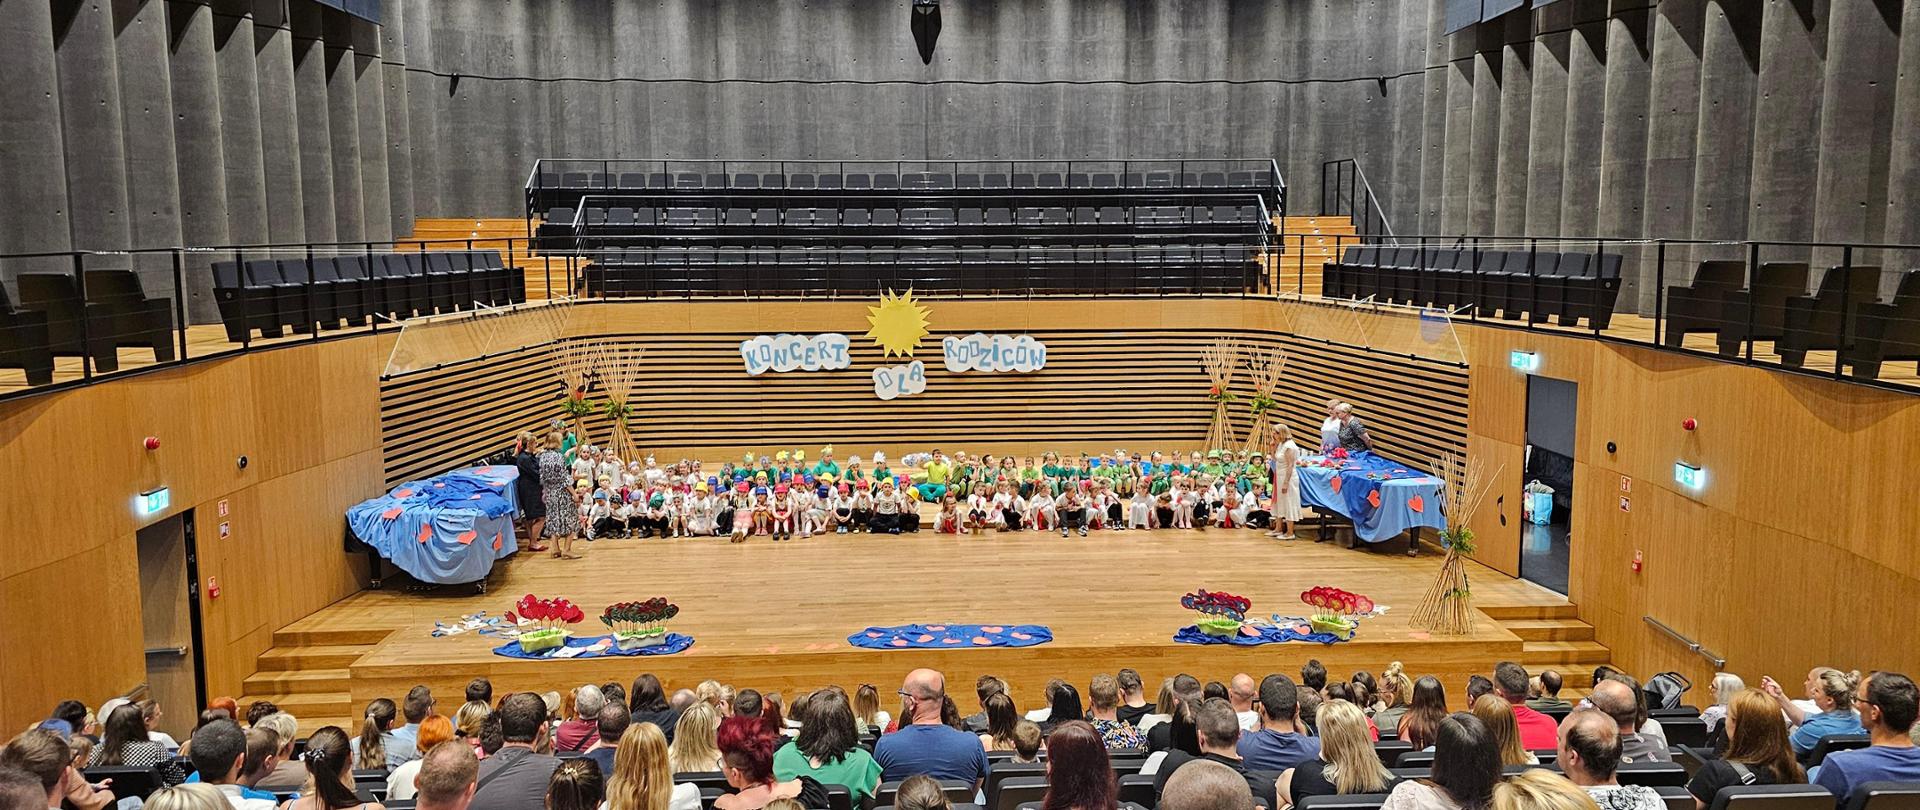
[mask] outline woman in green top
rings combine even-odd
[[[872,797],[877,790],[882,769],[869,752],[858,745],[858,733],[854,715],[844,693],[828,687],[805,697],[805,710],[798,736],[778,749],[773,758],[774,777],[782,782],[806,775],[823,784],[843,785],[851,792],[855,806],[860,806]]]

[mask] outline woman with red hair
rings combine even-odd
[[[1047,738],[1047,773],[1049,785],[1041,804],[1042,810],[1114,810],[1117,806],[1117,782],[1104,741],[1088,722],[1073,720],[1058,725]]]
[[[715,810],[760,810],[777,799],[794,798],[807,807],[828,807],[827,789],[811,777],[803,775],[786,782],[776,782],[773,771],[774,753],[781,741],[778,721],[759,716],[737,715],[726,718],[718,727],[717,742],[723,765],[722,773],[733,792],[715,799]]]

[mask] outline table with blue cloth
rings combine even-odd
[[[1445,517],[1441,514],[1441,481],[1426,472],[1365,450],[1339,461],[1337,467],[1320,466],[1327,460],[1325,456],[1307,456],[1305,466],[1297,468],[1303,505],[1338,514],[1351,521],[1354,536],[1368,543],[1382,543],[1410,531],[1409,554],[1416,553],[1420,528],[1446,529]]]
[[[379,560],[384,559],[421,582],[435,584],[480,584],[481,588],[494,562],[518,551],[513,521],[519,512],[515,482],[520,471],[511,464],[467,468],[424,480],[403,483],[386,494],[350,507],[346,514],[350,530],[370,554],[374,587],[380,587]]]

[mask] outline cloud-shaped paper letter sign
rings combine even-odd
[[[970,371],[1031,373],[1044,367],[1046,358],[1046,345],[1027,335],[1014,336],[1002,334],[990,335],[975,333],[962,337],[947,336],[942,341],[943,359],[947,370],[956,373]]]
[[[799,370],[813,371],[847,369],[851,364],[849,351],[850,341],[845,335],[836,333],[813,336],[783,334],[769,336],[761,335],[742,342],[739,347],[749,376],[757,376],[767,371],[784,372]]]
[[[924,364],[919,359],[906,364],[876,367],[872,373],[875,394],[879,399],[890,400],[900,396],[913,395],[923,393],[926,388],[926,380]]]

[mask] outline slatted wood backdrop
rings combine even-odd
[[[921,344],[928,379],[925,393],[882,402],[873,393],[871,369],[888,364],[854,328],[842,329],[854,339],[853,367],[834,372],[745,373],[737,345],[762,331],[627,332],[569,338],[612,342],[619,349],[645,352],[639,391],[631,401],[634,444],[666,463],[680,458],[737,459],[743,454],[802,448],[815,458],[822,444],[835,444],[841,460],[883,449],[890,457],[931,448],[1038,456],[1042,451],[1199,450],[1213,412],[1200,350],[1223,336],[1248,350],[1275,346],[1288,352],[1288,369],[1277,392],[1277,416],[1308,449],[1315,445],[1328,396],[1353,401],[1384,454],[1424,467],[1443,449],[1465,446],[1468,377],[1465,365],[1412,358],[1259,329],[1195,327],[1140,329],[1026,329],[1048,345],[1047,367],[1033,374],[948,373],[940,361],[938,339],[975,329],[940,329]],[[387,379],[382,386],[382,419],[388,484],[443,472],[506,448],[519,430],[539,428],[559,414],[561,386],[548,371],[544,349],[529,349]],[[1240,399],[1230,405],[1237,436],[1244,440],[1252,422],[1245,396],[1253,390],[1243,367],[1233,386]],[[606,417],[597,414],[585,420],[591,441],[605,442],[612,429]]]

